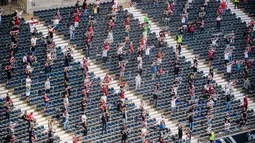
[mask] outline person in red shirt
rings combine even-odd
[[[125,20],[125,31],[128,32],[129,32],[130,28],[130,21],[128,16]]]
[[[120,92],[120,99],[122,103],[122,106],[124,106],[125,98],[125,92],[126,91],[122,90]]]
[[[79,25],[80,16],[81,14],[78,10],[77,8],[76,11],[74,14],[74,26],[76,29]]]
[[[46,93],[45,93],[43,97],[44,101],[44,112],[47,112],[49,104],[49,99]]]
[[[120,74],[119,81],[121,82],[123,80],[125,69],[126,64],[121,63],[120,66]]]
[[[110,76],[107,74],[106,74],[104,78],[104,82],[107,83],[109,83],[111,80]]]
[[[15,19],[15,25],[20,26],[20,22],[21,23],[19,18],[17,16]]]
[[[225,0],[223,0],[220,5],[220,6],[222,9],[222,13],[224,13],[226,9],[226,4]]]
[[[209,49],[208,51],[209,63],[210,67],[211,66],[213,61],[214,55],[215,50],[213,49]]]
[[[110,20],[108,23],[109,30],[112,30],[114,28],[115,22],[114,24],[113,20]]]
[[[189,31],[192,38],[194,34],[194,26],[191,24],[189,27]]]
[[[218,16],[221,16],[223,12],[222,11],[222,7],[220,5],[219,8],[218,7],[217,12]]]
[[[131,40],[129,46],[130,58],[132,61],[134,54],[133,42]]]
[[[245,111],[247,111],[248,105],[248,95],[245,95],[244,99],[243,100],[243,106],[245,109]]]
[[[90,25],[88,29],[88,34],[92,36],[93,36],[94,32],[94,29],[92,25]]]
[[[89,48],[92,48],[92,35],[90,34],[88,34],[87,39],[87,43],[88,41]]]
[[[146,45],[146,39],[144,38],[142,38],[140,42],[140,50],[143,51],[145,49]]]
[[[102,87],[102,91],[105,96],[108,96],[108,85],[106,84],[102,84],[101,87]]]

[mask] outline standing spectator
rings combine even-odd
[[[176,102],[177,98],[176,97],[172,97],[171,102],[171,114],[174,114],[176,111]]]
[[[226,8],[227,8],[225,0],[222,0],[222,1],[220,5],[222,9],[222,12],[225,13]]]
[[[251,86],[249,78],[247,78],[244,83],[245,94],[249,94],[250,92],[250,86]]]
[[[82,124],[82,129],[84,137],[85,135],[86,137],[88,133],[87,124],[86,126],[86,122],[85,120]]]
[[[193,70],[195,76],[197,71],[198,65],[198,61],[196,55],[193,60]]]
[[[179,124],[178,127],[178,142],[181,142],[182,141],[183,133],[183,128],[181,124]]]
[[[232,95],[228,92],[226,95],[226,111],[230,111],[231,103],[231,96],[229,95]]]
[[[78,3],[81,1],[78,0],[75,5],[75,8],[80,8],[80,4]]]
[[[126,125],[123,124],[123,126],[120,133],[121,133],[122,136],[121,141],[123,143],[127,143],[128,141],[128,134],[129,130],[128,130]]]
[[[136,90],[139,89],[140,89],[141,85],[141,78],[140,74],[137,74],[136,79],[135,77],[136,85]]]
[[[96,5],[94,5],[93,8],[93,15],[96,19],[98,13],[98,9]]]
[[[121,63],[120,66],[120,74],[119,81],[121,82],[123,80],[125,73],[124,75],[126,64],[127,63]]]
[[[50,93],[50,89],[51,87],[49,78],[47,78],[47,79],[44,86],[45,87],[45,91],[48,95]]]
[[[232,63],[227,63],[227,79],[229,83],[231,79],[232,66]]]
[[[53,119],[49,119],[48,122],[48,137],[49,139],[53,137],[54,135],[54,126],[53,128],[54,120]]]
[[[83,9],[83,14],[85,15],[89,15],[88,8],[88,6],[86,0],[84,0],[82,7]]]
[[[6,110],[6,118],[8,122],[10,122],[10,118],[11,106],[10,102],[6,102],[5,106]]]
[[[123,109],[122,107],[122,112],[125,125],[126,124],[128,123],[128,114],[127,107],[126,106],[128,105],[124,105]]]
[[[44,112],[47,113],[49,105],[49,99],[46,93],[45,93],[43,97],[44,99]]]
[[[239,8],[239,0],[234,0],[234,6],[235,4],[234,8],[236,9]]]
[[[153,7],[159,7],[158,0],[153,0],[154,4],[153,3]]]
[[[229,120],[226,120],[225,123],[224,127],[225,125],[225,134],[227,134],[227,136],[230,132],[230,125]]]
[[[193,129],[193,115],[194,117],[193,113],[190,113],[188,117],[189,123],[189,127],[192,132]]]
[[[156,76],[157,71],[157,67],[156,62],[153,62],[152,67],[151,71],[152,69],[152,79],[154,80]]]
[[[80,14],[77,10],[74,14],[74,26],[75,28],[79,27],[80,15]]]
[[[154,89],[153,96],[153,104],[154,108],[157,108],[158,94],[158,89]]]
[[[68,95],[66,93],[64,99],[64,104],[65,110],[68,110],[70,104],[69,103]]]
[[[219,17],[218,15],[216,19],[217,27],[218,31],[220,31],[221,23],[220,25],[221,19],[220,15]]]
[[[145,14],[144,20],[144,24],[149,24],[148,14]]]
[[[243,102],[243,106],[246,111],[248,108],[248,99],[249,101],[247,93],[244,97]]]
[[[101,117],[102,125],[102,135],[104,132],[104,130],[106,134],[107,127],[108,117],[105,111],[101,116],[100,119]]]
[[[69,28],[70,34],[70,40],[73,40],[75,37],[75,27],[71,24]]]
[[[64,119],[64,130],[68,130],[69,116],[68,110],[65,110],[63,115]]]
[[[246,129],[247,115],[246,110],[248,109],[243,108],[242,112],[241,113],[241,121],[240,128],[241,126],[244,131]]]
[[[29,103],[30,97],[31,92],[29,87],[27,85],[25,93],[27,103],[28,101]]]
[[[31,85],[32,81],[29,75],[27,75],[26,82],[26,87],[30,89],[31,89]]]
[[[51,67],[50,63],[46,63],[44,69],[46,76],[46,78],[50,78],[51,68]]]
[[[209,135],[209,137],[210,143],[214,143],[215,137],[214,131],[211,129]]]

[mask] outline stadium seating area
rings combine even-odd
[[[245,13],[249,15],[249,16],[254,18],[255,16],[255,9],[254,11],[255,6],[255,2],[252,0],[248,0],[246,1],[241,1],[239,5],[239,8],[245,11]]]
[[[142,86],[139,90],[135,90],[135,77],[137,74],[137,61],[129,58],[128,48],[125,49],[126,53],[124,59],[128,61],[123,81],[127,81],[129,86],[129,90],[133,91],[147,103],[152,104],[153,97],[152,93],[156,83],[160,82],[160,91],[157,110],[162,112],[167,118],[180,123],[188,123],[189,108],[193,103],[190,102],[190,98],[188,86],[188,75],[193,72],[192,63],[186,61],[185,57],[181,57],[180,61],[181,69],[179,76],[182,80],[178,91],[177,112],[171,115],[170,87],[174,85],[174,65],[168,61],[175,61],[175,55],[174,48],[166,44],[159,49],[156,33],[150,33],[147,42],[147,46],[155,46],[156,48],[152,50],[150,60],[143,63]],[[87,136],[83,136],[81,128],[80,123],[80,117],[83,113],[81,105],[84,76],[81,67],[81,63],[74,60],[69,66],[73,66],[69,72],[71,91],[69,111],[70,118],[68,132],[74,132],[76,136],[82,136],[85,143],[91,141],[99,143],[110,142],[118,142],[122,139],[119,134],[123,122],[122,113],[116,110],[116,104],[119,99],[119,95],[114,88],[109,89],[108,102],[107,104],[111,106],[107,132],[101,135],[101,121],[99,118],[102,113],[100,109],[100,98],[103,94],[100,85],[101,79],[92,72],[89,73],[92,89],[85,112],[87,117],[89,132]],[[107,31],[108,15],[111,11],[112,3],[101,3],[100,13],[95,19],[93,41],[90,50],[90,59],[103,68],[108,70],[114,79],[119,79],[119,69],[116,44],[125,42],[126,33],[124,23],[125,17],[130,14],[125,10],[121,9],[118,11],[113,31],[114,41],[108,53],[109,60],[103,64],[101,55],[104,45],[104,41],[107,37]],[[219,36],[218,45],[213,63],[214,69],[221,73],[225,73],[226,69],[223,64],[224,58],[225,43],[224,36],[234,31],[236,37],[234,43],[235,49],[233,55],[233,60],[244,59],[243,49],[246,45],[242,33],[248,29],[245,24],[238,18],[228,10],[224,13],[220,32],[223,34]],[[184,37],[183,42],[186,45],[207,62],[207,54],[208,48],[211,43],[212,34],[218,33],[215,20],[217,16],[216,10],[221,3],[211,0],[206,11],[205,24],[205,30],[201,31],[196,27],[193,38],[188,34]],[[57,119],[59,118],[59,109],[63,109],[64,75],[63,71],[65,66],[64,61],[65,56],[61,47],[57,47],[57,58],[54,60],[50,77],[52,86],[51,92],[48,96],[50,100],[48,113],[44,115]],[[14,89],[14,95],[24,95],[20,98],[25,101],[25,66],[22,60],[23,56],[29,51],[29,47],[31,35],[28,24],[22,23],[19,35],[19,45],[18,52],[15,56],[15,65],[12,78],[6,85],[6,89]],[[31,74],[32,84],[29,105],[36,106],[36,110],[41,111],[44,106],[43,101],[44,85],[46,78],[44,71],[44,65],[46,62],[46,50],[43,39],[38,39],[36,49],[37,62],[32,65],[34,70]],[[174,36],[178,34],[178,27],[181,23],[180,16],[182,12],[185,1],[178,1],[174,6],[173,13],[170,20],[167,25],[163,21],[164,17],[165,1],[160,0],[159,7],[153,7],[151,0],[144,0],[140,3],[137,3],[136,8],[140,9],[155,21],[158,21],[160,25],[169,27],[170,33]],[[206,119],[207,111],[206,107],[208,101],[202,91],[203,87],[207,83],[207,79],[202,72],[197,72],[195,80],[197,106],[194,110],[195,114],[194,119],[194,125],[192,135],[196,137],[204,138],[208,138]],[[84,55],[87,54],[84,45],[89,19],[87,16],[81,16],[81,20],[79,26],[75,31],[75,36],[74,40],[70,40],[69,32],[69,24],[73,23],[73,18],[74,6],[59,8],[62,18],[58,30],[58,34],[64,35],[64,39],[75,45],[77,49],[82,50]],[[4,67],[8,64],[10,39],[8,35],[10,27],[9,22],[12,17],[8,15],[2,17],[4,22],[0,25],[0,32],[5,34],[0,35],[1,42],[0,46],[1,54],[0,58],[1,66],[0,82],[4,84],[7,79],[6,73]],[[224,119],[226,112],[225,104],[226,98],[221,86],[215,86],[215,96],[214,104],[215,114],[212,127],[217,135],[224,131]],[[140,110],[132,101],[128,106],[128,121],[127,126],[131,131],[129,135],[129,142],[136,143],[140,142],[140,131],[142,124],[140,118]],[[16,142],[28,141],[27,122],[18,118],[22,114],[21,110],[14,107],[11,113],[11,121],[16,123],[15,135],[18,140]],[[240,107],[242,101],[236,100],[234,96],[231,96],[231,110],[229,110],[231,126],[231,131],[235,132],[240,131],[240,113],[242,109]],[[133,41],[135,51],[137,51],[143,30],[139,26],[139,21],[135,17],[130,20],[131,29],[128,35],[129,41]],[[155,61],[158,50],[164,54],[162,65],[164,72],[161,78],[151,79],[151,64]],[[49,9],[34,12],[34,16],[45,22],[45,25],[52,25],[51,19],[53,18],[57,9]],[[0,139],[4,140],[8,134],[7,129],[8,124],[4,115],[5,105],[5,98],[1,97],[0,104],[1,115],[0,122],[0,127],[3,131],[0,135]],[[199,7],[205,0],[194,0],[189,11],[189,22],[195,22],[199,12]],[[156,118],[147,120],[150,134],[146,137],[153,141],[158,141],[159,137],[158,130],[155,126]],[[35,129],[37,136],[38,142],[47,142],[47,134],[43,126],[37,126]],[[249,128],[255,128],[254,111],[248,109],[248,121],[246,126]],[[237,75],[233,68],[233,72],[232,79],[237,79],[237,88],[243,88],[243,77]],[[251,81],[255,81],[255,68],[253,65],[249,71]],[[246,8],[248,13],[254,13],[251,6],[241,3],[240,7]],[[164,140],[169,141],[175,141],[178,135],[171,135]],[[37,37],[41,37],[43,33],[37,33]],[[89,5],[89,11],[92,11],[92,5]],[[55,142],[59,142],[57,135]],[[254,57],[254,51],[251,56]],[[250,96],[254,96],[253,92]],[[62,120],[62,113],[60,117]]]

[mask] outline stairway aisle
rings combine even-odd
[[[237,17],[241,18],[241,20],[247,24],[248,26],[248,24],[252,19],[245,13],[240,9],[236,9],[234,8],[234,4],[231,0],[227,0],[228,2],[228,9],[230,9],[232,13],[235,13]]]
[[[185,45],[182,46],[181,56],[185,57],[185,58],[188,63],[189,60],[192,64],[193,62],[193,58],[196,56],[198,57],[199,56],[194,54],[193,50],[190,49]],[[127,8],[128,11],[133,14],[134,18],[136,18],[138,19],[141,24],[142,22],[143,24],[145,15],[140,11],[142,10],[133,7],[131,8]],[[217,84],[222,86],[224,88],[227,83],[228,83],[224,78],[223,74],[220,74],[216,72],[214,72],[214,79]],[[207,76],[209,71],[209,65],[205,64],[204,60],[199,59],[198,66],[198,71],[202,71],[204,74],[204,76]],[[157,36],[158,37],[159,37],[159,33],[161,30],[161,28],[155,24],[149,17],[149,22],[151,26],[151,29],[150,29],[152,33],[155,32]],[[171,46],[175,48],[175,47],[177,44],[175,39],[176,38],[169,35],[166,35],[166,39],[168,46]],[[236,99],[241,99],[239,100],[243,101],[244,95],[244,93],[242,93],[242,89],[238,89],[234,88],[234,95]],[[253,101],[249,101],[249,109],[251,109],[255,110],[255,104]],[[197,142],[196,140],[192,139],[192,142]],[[248,18],[244,18],[245,21]],[[224,90],[223,88],[222,90]]]

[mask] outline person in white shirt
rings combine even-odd
[[[150,58],[150,52],[151,48],[147,46],[145,50],[146,63],[147,62],[149,62]]]
[[[69,28],[70,36],[70,38],[72,41],[75,37],[75,27],[71,24]]]
[[[30,63],[28,63],[26,67],[26,74],[29,75],[31,74],[33,69],[32,68],[30,65]]]
[[[32,35],[32,37],[30,41],[31,41],[31,45],[34,44],[32,45],[36,46],[37,42],[36,43],[37,40],[35,36],[36,35]]]
[[[232,63],[227,63],[227,80],[230,81],[231,79],[231,73],[232,67]]]
[[[229,60],[229,53],[228,52],[224,52],[224,56],[225,64],[227,64]]]
[[[107,97],[108,96],[104,95],[103,96],[102,95],[100,99],[101,103],[105,103],[106,105],[107,101]]]
[[[172,115],[175,111],[176,113],[176,102],[177,98],[173,97],[172,96],[171,105],[171,113]]]
[[[69,104],[70,106],[69,101],[68,96],[69,95],[65,94],[64,103],[65,110],[68,110]]]
[[[108,54],[109,48],[105,47],[102,52],[103,63],[106,63],[108,59]]]
[[[18,18],[22,19],[20,18],[22,18],[23,10],[15,10],[17,14]]]
[[[26,54],[23,58],[23,60],[22,58],[23,63],[27,63],[27,61],[28,55]]]
[[[45,83],[45,90],[48,95],[50,93],[50,89],[51,87],[49,78],[48,77]]]
[[[140,108],[143,112],[144,110],[145,102],[141,99]]]
[[[30,90],[32,81],[29,75],[27,75],[26,80],[26,88],[27,86]]]
[[[81,116],[81,119],[82,123],[83,123],[87,121],[87,117],[85,113]]]
[[[224,127],[225,125],[225,133],[228,135],[230,132],[230,124],[228,120],[226,120],[225,123]]]
[[[141,76],[138,74],[135,79],[136,83],[136,89],[140,89],[141,85]]]

